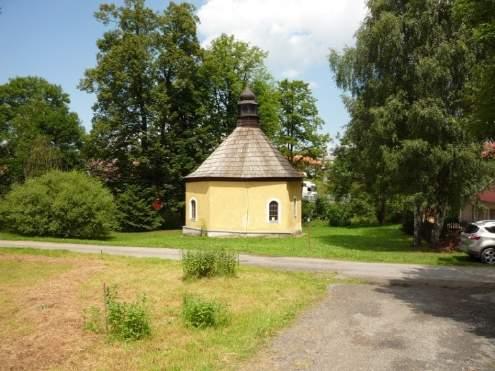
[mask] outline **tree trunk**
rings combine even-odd
[[[378,203],[376,209],[376,216],[378,221],[380,225],[383,225],[385,221],[386,211],[386,200],[382,198],[381,197],[378,201]]]
[[[417,248],[420,247],[421,243],[421,233],[422,221],[421,208],[419,204],[415,204],[414,209],[414,230],[413,243],[413,247]]]
[[[434,248],[435,247],[437,247],[440,241],[441,233],[443,228],[445,217],[446,206],[442,204],[437,210],[435,217],[435,221],[432,228],[431,235],[430,246]]]

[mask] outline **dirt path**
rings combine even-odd
[[[266,350],[249,362],[243,370],[402,370],[443,370],[448,371],[495,370],[495,289],[456,289],[425,287],[406,287],[363,285],[338,285],[330,288],[326,299],[318,306],[302,315],[292,327],[282,332]]]

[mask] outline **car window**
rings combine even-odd
[[[495,226],[490,226],[492,227],[485,227],[486,230],[491,233],[495,233]]]
[[[472,233],[476,233],[479,229],[479,227],[473,224],[469,224],[465,229],[465,233],[472,234]]]

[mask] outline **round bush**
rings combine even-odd
[[[13,232],[26,235],[86,238],[101,238],[106,237],[115,225],[115,208],[112,195],[96,180],[82,173],[74,172],[51,171],[39,177],[27,180],[24,184],[16,186],[8,193],[0,206],[0,218],[4,227]]]

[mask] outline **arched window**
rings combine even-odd
[[[190,204],[190,219],[192,220],[196,220],[197,214],[197,202],[195,199],[191,199]]]
[[[278,223],[279,219],[279,204],[277,201],[273,200],[269,202],[268,209],[268,221],[271,223]]]

